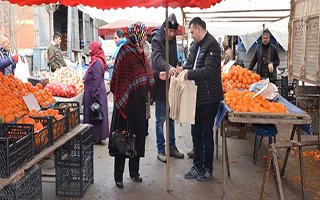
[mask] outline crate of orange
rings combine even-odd
[[[60,108],[53,108],[55,109],[49,108],[41,110],[38,114],[38,116],[50,116],[50,121],[49,125],[51,126],[52,137],[52,141],[51,143],[55,142],[56,140],[68,132],[68,116],[69,118],[68,112],[66,109]]]
[[[33,138],[34,148],[34,152],[35,154],[39,154],[42,150],[50,146],[50,142],[52,137],[51,134],[51,128],[49,124],[50,118],[51,117],[30,117],[29,115],[25,115],[17,121],[17,124],[29,124],[33,126],[34,127]]]
[[[70,131],[74,128],[80,124],[80,103],[76,101],[72,102],[59,102],[59,101],[55,103],[55,107],[58,108],[63,108],[68,110],[68,130]]]
[[[68,115],[64,109],[56,109],[48,108],[50,109],[45,109],[38,112],[34,110],[30,111],[28,115],[35,119],[39,121],[45,126],[49,126],[50,134],[49,133],[50,137],[49,140],[50,144],[54,144],[52,143],[54,142],[68,131],[67,127]]]
[[[30,124],[18,124],[4,123],[0,125],[1,130],[0,135],[0,177],[4,178],[11,177],[9,176],[23,165],[34,157],[33,134],[33,126]]]

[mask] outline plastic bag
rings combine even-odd
[[[28,78],[30,77],[29,67],[27,61],[26,63],[26,59],[24,59],[25,61],[23,62],[21,57],[19,55],[18,63],[17,61],[16,66],[14,76],[19,79],[21,79],[24,83],[28,82]]]
[[[272,83],[270,83],[269,78],[268,79],[262,80],[256,83],[250,85],[249,90],[251,92],[256,92],[256,94],[252,97],[255,98],[255,96],[260,95],[264,98],[270,100],[276,100],[279,94],[278,92],[278,88]]]

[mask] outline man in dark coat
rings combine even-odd
[[[164,136],[163,125],[165,121],[166,117],[166,82],[158,78],[159,73],[166,71],[165,48],[166,32],[168,32],[169,42],[169,75],[176,75],[177,71],[176,66],[178,65],[177,50],[176,37],[175,33],[178,28],[177,20],[175,15],[172,14],[168,16],[169,28],[167,31],[165,27],[165,23],[160,27],[157,28],[152,31],[152,39],[151,44],[152,48],[152,52],[151,56],[153,69],[155,73],[156,87],[155,107],[156,125],[156,133],[158,153],[157,157],[161,162],[166,162],[165,141]],[[176,146],[175,142],[175,138],[174,121],[170,118],[169,126],[170,142],[169,140],[170,148],[170,156],[178,158],[183,158],[184,154],[180,153]]]
[[[57,69],[61,67],[66,67],[67,65],[64,59],[60,48],[61,40],[61,33],[57,32],[54,33],[54,34],[52,43],[48,49],[47,53],[48,59],[48,65],[51,71],[53,72]]]
[[[206,24],[201,18],[195,17],[190,21],[189,26],[191,33],[195,45],[190,48],[193,52],[188,55],[187,62],[182,73],[184,73],[184,78],[187,80],[194,80],[197,87],[197,100],[195,118],[195,123],[191,128],[194,151],[193,165],[190,171],[185,174],[186,179],[196,179],[199,181],[206,181],[213,175],[213,155],[214,151],[213,134],[213,130],[214,120],[221,100],[223,100],[223,95],[221,79],[221,59],[220,54],[221,52],[219,44],[213,36],[206,31]],[[177,70],[182,71],[181,67]]]
[[[249,70],[253,70],[257,62],[257,71],[256,71],[261,77],[262,78],[269,78],[272,83],[276,78],[276,68],[280,63],[279,55],[277,50],[276,47],[270,44],[270,33],[266,31],[262,33],[262,44],[258,46],[258,47],[252,60],[249,66]]]
[[[7,75],[10,73],[14,74],[14,70],[18,61],[18,56],[17,54],[13,55],[11,55],[10,50],[10,42],[8,37],[4,35],[0,35],[0,73],[1,71],[3,75]]]

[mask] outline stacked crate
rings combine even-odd
[[[0,191],[0,199],[3,200],[42,200],[42,194],[41,173],[41,169],[37,164],[27,171],[26,170],[26,175],[16,183],[12,183],[8,185]]]
[[[56,194],[61,196],[78,197],[82,197],[90,184],[93,183],[93,146],[92,125],[90,125],[85,129],[76,137],[64,145],[56,151],[55,156],[56,183]]]

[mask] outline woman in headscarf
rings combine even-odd
[[[153,73],[143,52],[143,45],[147,31],[146,27],[141,21],[131,25],[128,28],[129,37],[124,45],[120,49],[115,62],[115,70],[111,82],[110,89],[114,96],[114,107],[111,125],[111,132],[120,129],[130,129],[136,136],[137,157],[129,158],[129,174],[132,180],[136,182],[142,182],[139,172],[139,167],[140,157],[144,157],[145,151],[145,138],[147,133],[146,124],[146,106],[147,94],[152,90],[154,83]],[[123,188],[123,175],[126,157],[121,155],[115,155],[114,172],[114,177],[117,188]]]
[[[96,144],[101,144],[101,141],[109,137],[109,129],[108,112],[108,108],[107,93],[104,81],[104,74],[106,67],[106,60],[104,52],[100,44],[96,40],[90,44],[89,49],[91,60],[87,71],[84,77],[84,98],[83,102],[84,106],[84,123],[88,123],[93,125],[93,139]],[[103,117],[102,121],[92,121],[90,118],[90,108],[93,102],[97,102],[101,105],[102,111],[102,117]]]

